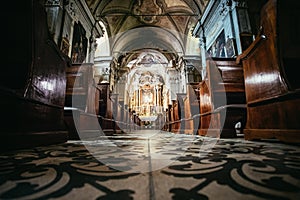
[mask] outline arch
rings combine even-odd
[[[112,55],[116,56],[120,53],[124,53],[136,50],[137,49],[159,49],[170,52],[176,53],[181,56],[185,52],[183,44],[178,38],[181,38],[179,32],[175,32],[170,30],[166,30],[161,28],[155,27],[139,27],[119,34],[112,38],[112,47],[111,49]]]

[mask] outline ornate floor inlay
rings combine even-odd
[[[132,134],[120,136],[99,137],[93,140],[79,141],[70,141],[63,144],[39,147],[31,149],[11,151],[0,154],[0,199],[128,199],[222,199],[298,199],[300,195],[300,146],[285,144],[278,142],[254,142],[246,141],[241,138],[237,139],[214,139],[196,136],[184,135],[175,135],[163,132],[152,135],[148,133],[144,134]]]

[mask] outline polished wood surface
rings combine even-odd
[[[99,95],[100,91],[96,86],[93,80],[93,64],[87,63],[82,64],[74,64],[70,67],[66,68],[66,81],[67,79],[66,90],[65,103],[64,120],[69,131],[69,139],[79,139],[79,136],[84,135],[86,131],[95,130],[99,130],[100,128],[98,116],[99,108]]]
[[[187,94],[186,107],[188,107],[190,109],[186,111],[186,115],[188,120],[187,123],[188,123],[187,126],[190,127],[189,133],[198,134],[198,130],[200,127],[200,82],[192,82],[194,83],[189,83],[187,86]]]
[[[200,84],[200,115],[201,113],[200,122],[200,128],[197,132],[201,135],[206,135],[207,133],[208,128],[209,130],[211,119],[211,114],[210,114],[213,109],[212,105],[211,96],[209,88],[209,83],[207,79],[204,79]]]
[[[65,91],[66,85],[65,70],[67,63],[63,55],[59,50],[48,31],[47,19],[44,7],[36,1],[14,1],[8,2],[7,9],[1,12],[0,16],[3,20],[2,26],[6,28],[3,32],[5,38],[2,44],[3,51],[2,56],[3,56],[0,83],[0,92],[1,96],[0,100],[1,114],[2,114],[0,132],[1,139],[0,149],[6,149],[30,147],[41,145],[65,142],[68,137],[67,131],[63,121],[63,112]]]
[[[246,51],[237,58],[237,62],[242,62],[244,69],[246,98],[247,102],[247,122],[245,130],[245,138],[250,140],[254,139],[275,138],[290,142],[300,142],[300,125],[298,121],[300,117],[299,94],[300,82],[297,76],[296,69],[300,62],[299,52],[300,48],[299,35],[295,36],[295,31],[300,29],[299,18],[300,2],[295,0],[290,0],[286,1],[280,0],[269,0],[262,9],[261,14],[261,29],[259,34],[255,40]]]
[[[74,64],[70,67],[66,68],[66,77],[67,81],[66,90],[66,97],[65,106],[71,107],[75,107],[79,109],[85,110],[87,108],[93,106],[87,104],[92,102],[88,102],[89,99],[93,99],[88,97],[89,90],[93,84],[93,65],[89,63],[85,63],[87,64]]]
[[[181,120],[180,111],[179,102],[176,100],[172,100],[172,106],[170,110],[171,114],[171,122],[170,120],[171,128],[171,132],[175,133],[179,133],[180,131],[180,118]]]
[[[219,135],[224,138],[229,137],[236,137],[235,125],[240,122],[243,128],[246,120],[246,104],[245,95],[244,78],[243,69],[241,64],[236,64],[236,60],[233,58],[212,58],[207,60],[207,78],[200,84],[200,106],[201,120],[199,134],[204,135],[211,134],[215,136]]]

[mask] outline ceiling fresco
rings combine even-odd
[[[138,47],[129,47],[135,44],[132,42],[135,41],[136,45],[147,43],[145,39],[148,41],[154,41],[155,44],[161,46],[149,46],[149,48],[158,48],[176,51],[179,49],[176,46],[180,45],[184,52],[186,41],[186,37],[202,14],[209,0],[85,0],[95,18],[104,23],[108,36],[111,40],[111,45],[114,51],[129,51]],[[120,42],[119,37],[122,37],[123,44],[121,48],[119,44],[116,45],[120,48],[114,49],[115,44]],[[145,45],[140,48],[148,48]],[[136,30],[130,32],[130,34],[127,33],[131,30]],[[177,38],[174,41],[173,38]]]

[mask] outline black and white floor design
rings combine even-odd
[[[242,138],[230,139],[219,139],[197,136],[148,131],[130,134],[114,136],[101,136],[91,139],[71,141],[62,144],[38,147],[32,149],[18,150],[0,153],[0,199],[96,199],[139,199],[143,200],[150,199],[157,200],[176,199],[180,200],[191,199],[300,199],[300,146],[295,144],[286,144],[276,141],[246,141]]]

